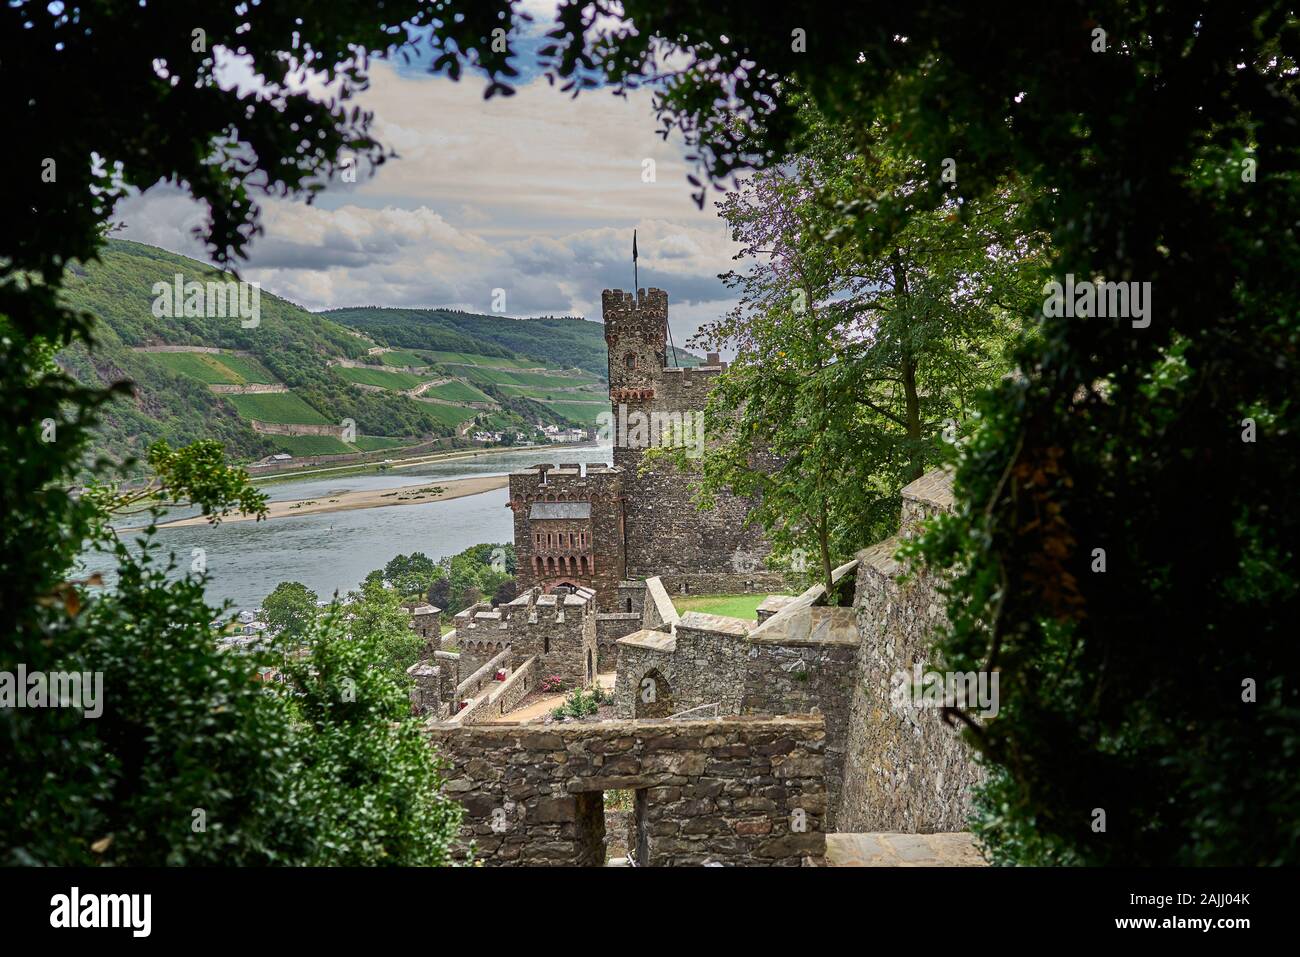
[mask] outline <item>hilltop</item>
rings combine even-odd
[[[94,452],[119,460],[138,455],[159,438],[179,445],[207,437],[221,440],[234,460],[249,461],[280,451],[297,456],[354,453],[441,441],[452,444],[475,428],[535,435],[537,425],[590,425],[607,405],[606,356],[602,325],[577,318],[516,319],[436,309],[422,310],[361,307],[313,313],[264,289],[260,293],[260,319],[249,329],[238,318],[154,314],[155,284],[175,281],[228,282],[233,278],[192,259],[136,242],[109,240],[99,260],[71,266],[65,301],[98,316],[94,349],[77,344],[59,353],[56,361],[80,381],[104,384],[126,378],[136,383],[134,400],[118,400],[105,409]]]

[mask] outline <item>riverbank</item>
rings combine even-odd
[[[556,462],[562,460],[564,450],[600,448],[598,442],[584,442],[549,445],[502,446],[490,448],[468,448],[380,461],[364,462],[327,466],[287,468],[273,473],[249,473],[254,485],[265,485],[326,475],[339,476],[370,473],[461,462],[469,462],[485,457],[551,450],[556,451]]]
[[[385,489],[348,491],[312,499],[269,502],[267,519],[354,510],[445,501],[503,488],[508,485],[508,475],[499,475],[446,480],[429,480],[418,484]],[[208,524],[202,515],[158,524],[160,529]],[[223,524],[254,520],[256,516],[240,512],[221,519]]]

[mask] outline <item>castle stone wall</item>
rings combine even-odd
[[[640,866],[686,866],[713,863],[734,866],[793,866],[820,862],[825,852],[825,734],[821,718],[785,717],[710,721],[613,721],[542,726],[498,724],[460,727],[431,723],[430,738],[448,763],[445,790],[465,807],[459,852],[463,855],[473,843],[475,858],[488,865],[601,865],[605,858],[604,790],[635,790],[634,854]]]
[[[739,714],[744,693],[746,661],[749,654],[748,634],[750,623],[740,619],[689,611],[676,622],[674,634],[646,629],[618,641],[619,658],[614,700],[615,713],[620,717],[663,717],[706,705],[717,705],[720,715]]]
[[[806,639],[795,639],[782,635],[766,636],[761,630],[749,635],[749,655],[744,664],[744,688],[739,710],[743,714],[772,714],[821,713],[826,725],[826,761],[828,796],[827,830],[836,830],[846,756],[849,746],[849,717],[858,664],[859,641],[851,608],[814,608],[833,626],[822,630],[815,625]]]
[[[598,653],[594,599],[589,589],[577,594],[542,594],[540,588],[534,588],[499,608],[517,662],[529,657],[536,657],[543,676],[558,675],[571,687],[588,687],[595,679]]]
[[[937,708],[896,707],[890,696],[895,673],[910,673],[917,662],[929,670],[929,649],[945,618],[945,602],[936,579],[922,569],[906,582],[902,580],[903,567],[893,558],[901,539],[894,537],[860,552],[854,603],[861,640],[858,652],[858,675],[850,706],[850,746],[846,755],[843,790],[837,816],[837,830],[858,832],[887,831],[926,833],[965,830],[972,789],[984,775],[957,729],[945,724]],[[912,533],[923,520],[952,506],[947,476],[934,471],[903,490],[903,535]]]

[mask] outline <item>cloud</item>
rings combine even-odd
[[[263,200],[265,234],[254,240],[244,272],[267,290],[314,309],[351,305],[447,306],[488,313],[495,289],[505,289],[509,315],[569,314],[598,319],[602,288],[632,288],[631,230],[638,232],[640,285],[667,289],[678,346],[702,322],[729,308],[732,301],[716,275],[731,268],[736,245],[711,206],[699,211],[690,197],[682,144],[658,137],[648,91],[619,98],[599,90],[572,99],[539,82],[522,86],[516,96],[483,101],[484,82],[471,77],[455,83],[377,63],[359,105],[374,112],[376,137],[395,148],[400,157],[354,183],[332,182],[314,204],[273,198]],[[190,234],[206,212],[175,187],[160,186],[119,203],[116,218],[127,221],[126,237],[203,259],[203,248]],[[643,160],[654,160],[654,181],[643,180]]]

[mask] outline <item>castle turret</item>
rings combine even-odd
[[[608,353],[609,380],[612,397],[617,405],[622,389],[637,392],[654,389],[665,363],[668,311],[668,293],[656,288],[640,291],[634,296],[621,290],[605,290],[602,294],[603,315]],[[649,398],[653,396],[639,395],[635,398]]]

